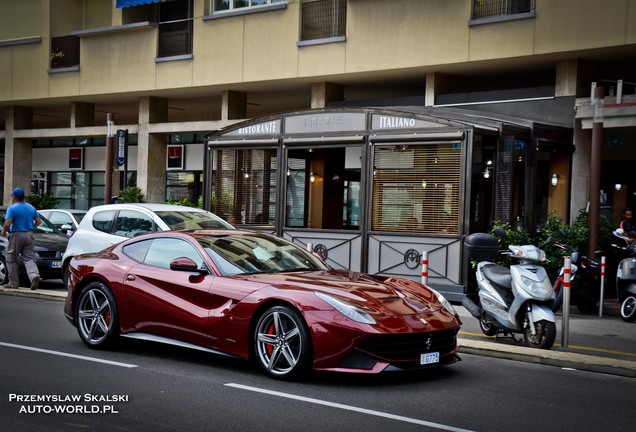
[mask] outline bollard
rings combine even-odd
[[[605,280],[606,272],[606,257],[602,255],[601,260],[601,275],[600,288],[599,311],[599,317],[603,317],[604,295]]]
[[[564,257],[564,272],[563,289],[562,320],[562,347],[567,349],[569,342],[569,320],[570,298],[571,265],[571,257],[567,256],[569,257]]]
[[[423,250],[422,255],[422,259],[421,264],[422,262],[421,283],[427,286],[428,282],[428,252]]]
[[[308,242],[306,247],[308,252],[313,252],[313,244]]]

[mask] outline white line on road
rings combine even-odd
[[[10,343],[0,342],[0,346],[4,346],[14,348],[39,352],[49,354],[60,356],[69,357],[78,359],[107,364],[116,366],[128,368],[133,368],[138,366],[136,365],[123,363],[96,358],[77,355],[56,351],[26,346],[13,344]]]
[[[469,430],[417,419],[362,408],[346,405],[300,396],[247,386],[233,383],[229,383],[224,385],[226,386],[286,398],[346,410],[390,419],[410,423],[416,424],[438,429],[454,432],[473,432]]]

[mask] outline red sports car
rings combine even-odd
[[[137,237],[96,253],[77,255],[71,261],[65,313],[87,345],[96,348],[106,346],[120,336],[163,342],[254,360],[270,375],[277,378],[297,377],[310,369],[367,373],[376,373],[387,370],[409,370],[457,362],[457,334],[462,322],[453,308],[439,293],[412,280],[331,269],[315,255],[285,240],[266,233],[234,230],[162,231]]]

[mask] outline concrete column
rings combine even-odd
[[[584,130],[582,129],[580,120],[576,120],[575,124],[574,135],[575,150],[572,156],[572,164],[570,210],[570,223],[578,217],[580,210],[586,209],[589,198],[590,169],[591,161],[591,130]]]
[[[33,114],[32,109],[24,107],[14,106],[6,107],[5,132],[5,158],[3,186],[3,205],[11,205],[11,191],[16,187],[22,187],[28,195],[30,192],[30,185],[32,173],[32,140],[28,139],[18,139],[14,138],[14,131],[17,129],[27,129],[32,128],[33,122]]]
[[[139,112],[138,150],[137,163],[137,185],[142,191],[145,201],[160,203],[165,201],[166,161],[167,146],[165,134],[151,134],[148,126],[152,123],[166,122],[168,118],[168,101],[164,99],[149,97],[140,98]]]
[[[224,120],[243,119],[247,117],[247,94],[242,92],[227,90],[222,93],[222,110],[221,119]]]
[[[73,102],[71,105],[71,112],[70,127],[73,128],[78,127],[82,127],[95,126],[94,115],[94,104],[78,102]]]
[[[439,94],[448,92],[450,88],[450,79],[448,76],[438,73],[427,73],[426,78],[425,102],[425,106],[434,106],[436,101],[436,96]]]
[[[325,82],[318,83],[312,83],[311,90],[311,108],[314,109],[325,108],[330,101],[340,101],[344,100],[344,88],[342,85]]]

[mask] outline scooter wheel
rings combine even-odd
[[[633,322],[636,318],[636,296],[632,295],[628,295],[621,303],[620,311],[621,319],[626,322]]]
[[[487,321],[483,318],[482,317],[479,321],[480,327],[482,332],[487,336],[495,336],[497,333],[497,329],[491,322]]]
[[[546,321],[541,321],[536,323],[536,333],[532,335],[529,324],[524,330],[524,338],[527,346],[534,348],[545,349],[550,349],[553,345],[556,338],[556,326],[554,322]]]

